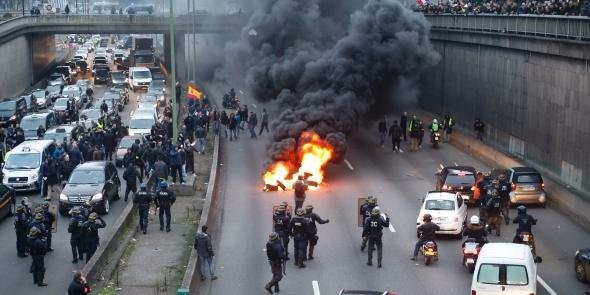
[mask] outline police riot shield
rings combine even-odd
[[[55,218],[54,219],[52,225],[51,231],[52,233],[56,233],[57,231],[57,227],[58,209],[58,205],[54,203],[51,203],[49,208],[49,212],[51,212]]]
[[[357,200],[357,205],[355,214],[357,215],[358,225],[359,227],[363,227],[364,219],[364,215],[363,217],[360,213],[360,209],[363,204],[365,204],[368,198],[366,197],[359,197]]]

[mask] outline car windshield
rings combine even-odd
[[[111,74],[112,78],[117,79],[123,79],[125,78],[125,74],[122,72],[112,72]]]
[[[124,149],[131,148],[131,147],[135,141],[135,138],[129,137],[125,137],[121,139],[119,146],[121,148],[126,148]]]
[[[44,98],[45,96],[45,92],[46,94],[45,90],[39,90],[41,91],[37,91],[33,92],[33,96],[36,98]]]
[[[135,71],[134,74],[133,73],[135,79],[140,79],[151,78],[151,73],[148,71]]]
[[[59,85],[51,85],[53,86],[49,86],[45,89],[50,93],[60,93],[61,89]]]
[[[154,124],[155,123],[153,119],[149,118],[132,118],[130,122],[129,127],[131,129],[151,129]]]
[[[69,99],[65,98],[66,99],[60,99],[56,100],[55,105],[55,106],[66,107],[67,107],[67,103]]]
[[[108,72],[110,72],[106,69],[100,68],[96,70],[96,75],[101,76],[108,76]]]
[[[461,175],[455,175],[451,174],[446,176],[446,182],[447,184],[460,185],[473,185],[475,182],[475,177],[473,174]]]
[[[165,85],[164,81],[160,80],[153,80],[151,84],[152,87],[158,87],[163,88]]]
[[[516,175],[515,183],[541,183],[542,181],[541,175],[537,174],[518,174],[520,175]]]
[[[96,120],[101,117],[101,113],[99,110],[95,109],[89,109],[87,110],[83,110],[80,115],[80,117],[84,117],[88,120]]]
[[[455,205],[453,201],[449,200],[427,200],[425,204],[425,209],[428,210],[455,210]]]
[[[70,184],[97,184],[104,183],[105,178],[105,174],[103,170],[95,170],[79,169],[75,169],[72,173],[68,182]]]
[[[40,153],[24,153],[22,154],[10,154],[6,161],[4,168],[9,169],[32,169],[40,167]]]
[[[21,128],[24,130],[37,130],[40,125],[45,126],[45,117],[26,117],[21,120]]]
[[[0,102],[0,111],[11,111],[15,109],[16,107],[16,101],[6,101],[4,102]]]
[[[77,97],[80,95],[80,92],[74,89],[67,89],[62,92],[62,95],[66,96]]]

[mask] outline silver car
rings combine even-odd
[[[542,176],[536,169],[529,167],[514,167],[508,170],[508,180],[511,184],[510,201],[513,204],[523,203],[530,204],[538,204],[544,207],[546,205],[547,199],[544,189],[544,184]]]

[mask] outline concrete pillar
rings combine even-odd
[[[181,81],[186,82],[188,78],[188,69],[186,61],[186,50],[185,31],[177,31],[175,42],[176,75],[176,79]],[[165,63],[167,70],[171,70],[171,57],[170,34],[164,34],[164,49]],[[176,82],[171,81],[172,85]]]

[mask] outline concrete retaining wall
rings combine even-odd
[[[511,48],[512,43],[503,41],[507,36],[497,36],[497,46],[487,43],[482,45],[476,34],[466,34],[461,32],[433,33],[433,46],[442,56],[441,62],[422,76],[422,92],[419,103],[422,108],[440,115],[450,112],[461,126],[471,129],[475,117],[481,118],[487,127],[485,140],[495,147],[542,169],[545,175],[551,176],[555,181],[569,186],[585,197],[590,197],[590,158],[586,155],[590,142],[590,119],[587,115],[590,111],[590,72],[588,60],[545,53],[553,50],[538,48],[542,43],[537,42],[533,52],[517,47]],[[580,47],[580,43],[570,43],[562,41],[559,48],[566,48],[570,45]],[[554,42],[547,42],[544,46],[551,47]],[[487,33],[486,40],[492,37]],[[587,49],[590,44],[584,44]]]
[[[33,67],[32,58],[33,54],[32,47],[32,38],[25,36],[21,36],[6,43],[0,45],[0,52],[3,52],[0,56],[0,65],[2,69],[2,73],[0,76],[0,97],[3,98],[17,95],[24,89],[28,88],[33,83]]]

